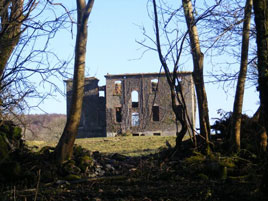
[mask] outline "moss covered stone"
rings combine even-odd
[[[194,155],[185,159],[184,162],[190,164],[199,164],[205,161],[206,160],[206,156],[205,156],[202,154],[198,152],[195,152]]]
[[[90,167],[92,166],[94,162],[93,161],[93,160],[90,156],[86,155],[83,156],[78,159],[78,167],[84,172]]]
[[[63,173],[64,175],[75,174],[79,174],[81,171],[82,170],[78,167],[76,165],[74,160],[70,160],[66,162],[65,162],[62,167]]]
[[[20,127],[16,126],[13,122],[9,121],[0,121],[0,159],[6,158],[8,153],[10,152],[10,150],[15,148],[16,149],[20,148],[21,144],[21,131],[22,131]]]
[[[229,157],[225,158],[219,161],[219,164],[224,167],[233,168],[236,166],[233,159],[231,158],[227,158]]]
[[[69,181],[77,180],[81,179],[81,176],[73,174],[70,174],[66,176],[62,179]]]
[[[80,163],[89,165],[92,164],[93,160],[90,156],[84,155],[86,156],[82,156],[80,159]]]

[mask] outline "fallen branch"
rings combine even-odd
[[[38,178],[36,190],[35,194],[35,198],[34,201],[38,200],[37,199],[38,191],[40,183],[41,171],[41,169],[39,169],[38,172]]]

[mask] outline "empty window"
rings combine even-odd
[[[152,81],[151,79],[151,84],[152,92],[153,92],[157,91],[158,87],[158,79],[153,79]]]
[[[153,133],[154,136],[161,136],[161,133]]]
[[[121,107],[116,107],[116,122],[122,122],[122,114],[121,111],[122,113],[121,109],[122,111]]]
[[[139,136],[139,134],[137,133],[133,133],[132,136]]]
[[[115,81],[114,95],[121,95],[121,81]]]
[[[181,79],[179,76],[175,81],[175,91],[177,92],[181,91]]]
[[[152,115],[153,113],[152,117],[153,115],[153,121],[159,121],[159,106],[153,106],[152,109]]]
[[[132,113],[132,126],[139,126],[139,113]]]
[[[132,103],[132,107],[135,108],[139,106],[138,97],[139,99],[138,94],[138,92],[136,91],[132,91],[131,95]]]
[[[105,97],[105,92],[103,91],[99,91],[99,97]]]

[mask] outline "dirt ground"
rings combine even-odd
[[[266,200],[264,195],[260,190],[262,175],[260,174],[262,170],[258,163],[254,163],[245,158],[235,159],[235,168],[230,161],[223,165],[228,167],[228,175],[217,172],[227,169],[217,165],[219,159],[209,158],[199,153],[188,150],[184,154],[180,154],[176,157],[170,157],[171,150],[165,150],[160,153],[144,157],[127,157],[119,154],[105,155],[97,152],[92,154],[95,166],[91,171],[96,171],[103,174],[89,177],[82,175],[82,177],[66,178],[55,176],[56,177],[48,180],[46,170],[54,168],[48,162],[44,163],[48,158],[46,154],[30,156],[24,158],[24,164],[28,163],[28,168],[35,172],[35,178],[31,182],[19,181],[7,183],[1,183],[0,194],[1,200],[28,201],[34,200],[51,201],[64,201],[69,200],[76,201],[93,200],[97,201],[106,200],[120,200],[124,201],[135,200],[164,200],[195,201],[205,200],[218,201],[226,200],[230,201],[235,200],[239,201]],[[227,157],[221,156],[220,163],[223,164],[223,158],[226,162]],[[247,167],[244,171],[242,167]]]

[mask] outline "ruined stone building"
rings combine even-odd
[[[78,137],[111,137],[119,134],[130,133],[134,136],[176,136],[175,117],[172,110],[171,103],[171,99],[169,87],[164,73],[145,73],[141,74],[134,74],[106,75],[106,86],[98,86],[98,81],[95,77],[85,78],[84,98],[80,124],[78,133]],[[195,114],[196,108],[194,86],[191,72],[182,72],[178,74],[187,107],[188,113],[190,120],[194,126],[195,120]],[[67,80],[67,115],[70,104],[72,89],[72,80]]]

